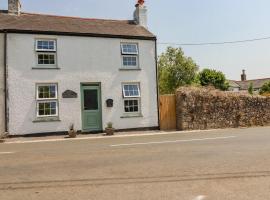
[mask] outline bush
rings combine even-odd
[[[199,73],[198,76],[199,81],[202,86],[213,86],[217,89],[224,90],[222,91],[228,90],[229,86],[229,84],[226,80],[226,79],[225,75],[221,72],[215,70],[209,69],[205,69]]]
[[[250,83],[248,90],[249,94],[252,95],[253,95],[254,90],[253,85],[253,83]]]
[[[259,92],[261,94],[259,95],[268,94],[266,93],[270,94],[270,81],[268,82],[266,82],[262,87]]]

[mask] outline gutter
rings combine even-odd
[[[30,34],[49,35],[56,35],[69,36],[88,37],[108,38],[110,38],[128,39],[147,40],[156,40],[156,36],[146,36],[120,35],[105,34],[93,33],[83,33],[69,32],[53,31],[49,31],[31,30],[27,30],[9,29],[2,29],[4,30],[0,30],[0,32],[18,33],[23,34]]]
[[[157,92],[156,90],[157,96],[157,102],[158,118],[158,128],[160,131],[160,110],[159,105],[160,107],[159,94],[159,79],[158,66],[158,62],[157,47],[157,39],[155,39],[155,55],[156,71],[156,88]]]
[[[7,72],[8,74],[7,69],[7,31],[5,31],[4,34],[4,86],[5,102],[5,131],[7,134],[8,130],[8,106],[7,108],[8,104],[8,94],[7,77],[8,77]]]

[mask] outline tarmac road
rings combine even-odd
[[[116,137],[96,139],[42,141],[35,143],[16,143],[0,144],[0,200],[81,200],[160,200],[227,200],[255,200],[259,199],[264,200],[270,199],[270,127],[261,128],[218,130],[207,132],[184,133],[178,132],[166,134],[150,135],[142,135],[126,137]]]

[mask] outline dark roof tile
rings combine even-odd
[[[248,90],[249,87],[251,83],[253,84],[253,88],[256,89],[258,89],[262,87],[265,83],[270,81],[270,78],[267,78],[263,79],[257,79],[253,80],[241,81],[236,81],[236,82],[239,86],[240,84],[241,90]]]

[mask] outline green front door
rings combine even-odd
[[[101,98],[101,91],[99,83],[94,85],[82,85],[81,87],[81,91],[82,111],[82,121],[83,131],[101,131],[102,129],[102,119]]]

